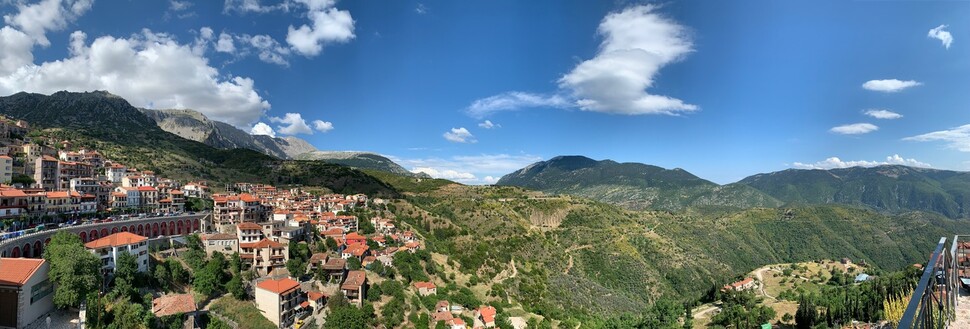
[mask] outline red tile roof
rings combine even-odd
[[[256,287],[278,294],[283,294],[288,292],[299,287],[299,283],[289,278],[286,278],[278,280],[266,280],[258,283]]]
[[[259,225],[254,223],[248,222],[244,222],[237,225],[238,228],[246,230],[246,229],[253,230],[260,230],[263,228]]]
[[[358,290],[366,281],[366,275],[364,271],[358,270],[348,271],[347,277],[343,284],[341,285],[341,289],[346,290]]]
[[[190,294],[170,294],[155,298],[152,302],[152,311],[156,317],[161,317],[171,315],[188,313],[196,311],[196,305],[193,296]]]
[[[246,243],[240,244],[240,248],[256,248],[260,249],[269,247],[275,249],[282,249],[286,247],[281,243],[277,242],[265,238],[255,243]]]
[[[311,291],[309,292],[308,293],[308,300],[313,301],[315,301],[320,300],[320,299],[325,297],[325,295],[324,294],[320,292]]]
[[[23,286],[37,270],[45,263],[45,259],[11,258],[0,258],[0,285]]]
[[[432,282],[424,282],[418,281],[413,283],[414,287],[418,289],[424,288],[425,289],[435,289],[436,285]]]
[[[495,316],[497,312],[495,308],[491,306],[481,306],[478,311],[482,317],[482,321],[486,323],[494,322],[495,318]]]
[[[148,239],[146,237],[128,232],[118,232],[102,238],[86,243],[84,247],[91,249],[95,249],[107,247],[109,246],[114,247],[129,245],[139,243]]]

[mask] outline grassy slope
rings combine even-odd
[[[894,268],[922,260],[940,236],[970,230],[967,224],[923,212],[889,216],[866,210],[835,206],[737,210],[720,208],[692,209],[684,213],[626,211],[610,205],[578,198],[535,198],[539,194],[512,187],[483,187],[449,185],[421,193],[411,193],[406,202],[396,202],[394,210],[400,220],[411,225],[426,237],[433,251],[451,256],[462,272],[472,274],[484,281],[500,281],[513,296],[531,311],[547,314],[606,314],[638,311],[661,294],[684,300],[697,298],[714,284],[722,284],[765,264],[841,258],[864,259],[880,267]],[[509,279],[510,263],[514,258],[518,276]]]

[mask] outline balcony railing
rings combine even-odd
[[[929,261],[924,268],[923,273],[908,305],[896,329],[936,329],[947,328],[955,318],[955,311],[960,281],[958,267],[953,257],[956,253],[959,236],[955,236],[950,244],[952,248],[946,249],[947,238],[941,238]]]

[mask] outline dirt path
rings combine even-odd
[[[509,278],[513,278],[517,276],[517,270],[514,261],[514,259],[511,259],[510,262],[512,273],[509,277]]]
[[[692,310],[693,317],[696,321],[697,320],[701,318],[706,314],[720,309],[719,307],[711,305],[701,310]]]
[[[768,298],[773,300],[777,300],[775,297],[768,295],[766,291],[765,290],[765,282],[763,278],[763,274],[765,271],[772,270],[768,267],[764,267],[757,269],[755,272],[756,277],[759,283],[759,289],[762,295]]]
[[[587,245],[573,246],[566,249],[565,248],[565,252],[568,253],[573,251],[591,248],[594,247],[590,244],[585,244]]]
[[[568,263],[566,269],[565,268],[564,274],[568,274],[571,269],[573,266],[573,256],[571,255],[569,255]]]

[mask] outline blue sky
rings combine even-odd
[[[970,2],[938,1],[675,1],[664,2],[604,1],[493,1],[476,3],[447,1],[338,2],[315,0],[259,1],[184,1],[0,0],[0,95],[25,90],[35,92],[105,90],[126,97],[133,105],[154,108],[191,108],[250,132],[304,138],[321,150],[364,150],[390,156],[408,168],[471,184],[486,183],[534,161],[569,154],[682,168],[714,182],[728,183],[756,173],[795,168],[825,168],[892,163],[960,170],[970,170],[970,45]]]

